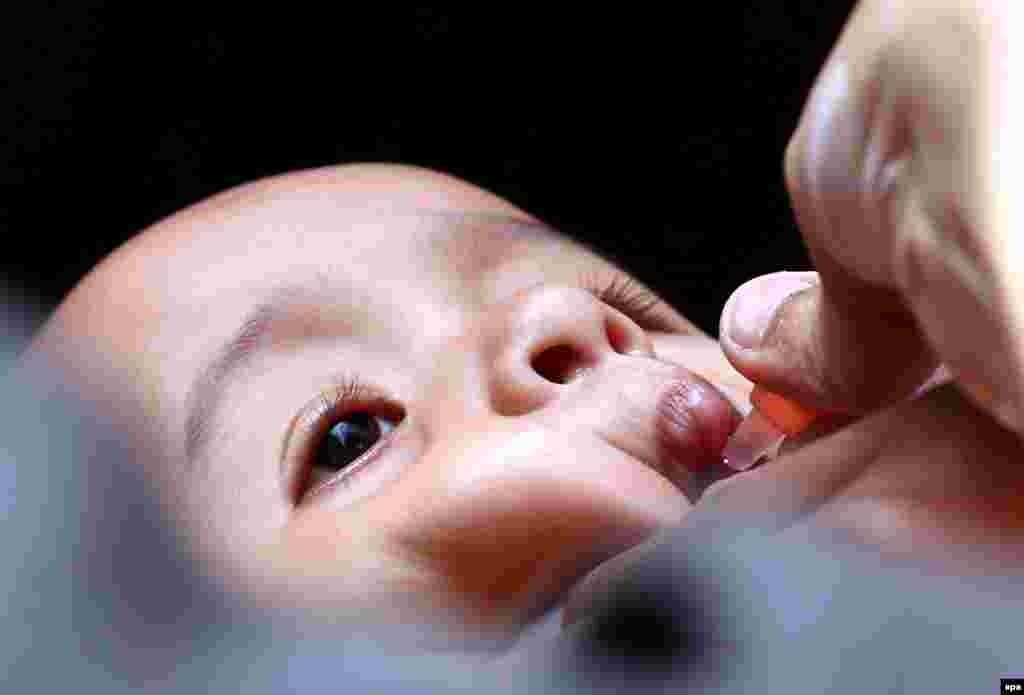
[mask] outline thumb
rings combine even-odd
[[[853,414],[862,414],[908,397],[935,373],[940,364],[922,335],[913,316],[893,292],[859,285],[854,292],[857,301],[833,301],[830,296],[846,294],[833,281],[828,294],[817,272],[778,272],[754,278],[739,287],[729,298],[723,310],[720,331],[720,343],[729,362],[747,378],[769,390],[814,408]]]

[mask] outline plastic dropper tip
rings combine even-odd
[[[755,409],[742,422],[735,432],[730,436],[722,453],[723,463],[734,470],[743,471],[750,469],[763,457],[769,454],[780,445],[785,435]]]

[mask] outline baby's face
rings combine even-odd
[[[398,165],[355,165],[296,173],[239,187],[165,219],[114,252],[69,295],[33,346],[72,364],[81,345],[97,352],[118,374],[120,406],[143,414],[151,438],[149,468],[198,549],[231,582],[268,600],[346,614],[425,618],[490,634],[510,634],[561,600],[576,580],[598,563],[686,516],[691,480],[686,468],[714,461],[739,416],[751,386],[728,365],[716,343],[664,302],[652,307],[592,293],[626,277],[623,271],[494,195],[442,174]]]

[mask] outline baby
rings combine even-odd
[[[30,349],[92,385],[133,427],[148,454],[142,460],[195,549],[229,585],[272,605],[299,606],[352,619],[370,617],[437,624],[457,639],[508,640],[539,616],[560,606],[573,585],[593,567],[685,517],[701,485],[691,471],[715,466],[726,439],[737,425],[752,385],[728,364],[716,342],[614,265],[493,194],[446,175],[411,166],[357,164],[298,172],[250,183],[208,199],[156,224],[116,250],[78,284],[41,331]]]
[[[501,652],[541,616],[573,615],[643,540],[685,519],[699,493],[702,506],[739,512],[789,511],[896,554],[950,556],[953,550],[970,551],[961,567],[1008,569],[1022,548],[1020,442],[948,387],[890,408],[784,455],[769,465],[727,479],[701,494],[754,386],[728,363],[719,344],[615,265],[486,191],[446,175],[411,166],[357,164],[298,172],[255,182],[213,197],[160,222],[117,249],[77,285],[40,332],[25,355],[81,389],[117,419],[190,548],[228,589],[277,609],[303,608],[348,625],[425,626],[433,647],[466,646]]]
[[[228,585],[276,606],[301,606],[350,619],[423,621],[469,637],[508,640],[545,612],[559,607],[586,573],[686,516],[702,484],[691,471],[714,466],[753,386],[733,368],[716,342],[610,262],[492,194],[443,174],[408,166],[360,164],[311,170],[262,180],[215,196],[155,225],[119,248],[81,281],[38,335],[27,356],[53,365],[121,417],[145,455],[139,458],[192,546]],[[726,480],[700,504],[742,511],[780,505],[896,551],[978,550],[967,565],[1019,566],[1024,542],[1022,443],[1004,409],[981,410],[985,385],[1019,386],[1019,287],[1011,223],[1015,156],[992,156],[1013,149],[1007,59],[1013,24],[1003,17],[1012,3],[925,3],[859,2],[786,154],[786,179],[805,241],[831,291],[806,294],[775,319],[773,347],[746,322],[746,373],[760,379],[770,372],[845,395],[868,383],[877,393],[924,375],[907,371],[908,353],[926,367],[926,348],[976,377],[887,408],[770,465]],[[954,220],[949,240],[934,231]]]

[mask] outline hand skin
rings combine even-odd
[[[820,75],[785,154],[785,178],[799,226],[821,284],[788,298],[758,351],[731,342],[723,320],[723,348],[731,363],[751,381],[809,405],[861,415],[903,399],[941,363],[946,366],[975,403],[1013,430],[1024,432],[1018,413],[1024,386],[1024,277],[1018,265],[1024,254],[1017,170],[1024,156],[1016,125],[1024,120],[1012,95],[1024,93],[1019,71],[1012,70],[1011,49],[1024,35],[1020,12],[1010,0],[905,2],[865,0],[856,7]],[[731,298],[725,314],[736,306]]]
[[[955,383],[948,383],[828,433],[794,446],[766,465],[712,485],[698,502],[695,511],[711,506],[722,512],[781,514],[793,524],[812,524],[827,532],[827,537],[866,545],[899,562],[920,563],[937,571],[957,575],[1020,574],[1024,572],[1024,443],[967,399]]]
[[[1024,290],[1020,280],[1018,244],[1014,164],[1023,160],[1018,142],[1012,138],[1014,74],[1010,69],[1012,37],[1021,37],[1021,22],[1007,1],[865,2],[859,2],[823,69],[785,154],[785,174],[794,212],[821,282],[788,295],[768,322],[761,347],[738,344],[729,325],[742,298],[769,287],[758,278],[732,295],[723,312],[721,343],[727,359],[751,381],[802,403],[841,413],[784,445],[782,456],[769,465],[713,486],[700,503],[727,498],[730,508],[766,504],[895,552],[948,558],[982,555],[982,567],[1018,548],[1021,520],[1019,498],[1024,477],[1018,412],[1024,373]],[[915,398],[913,393],[939,367],[954,381]],[[807,281],[798,275],[774,280]]]

